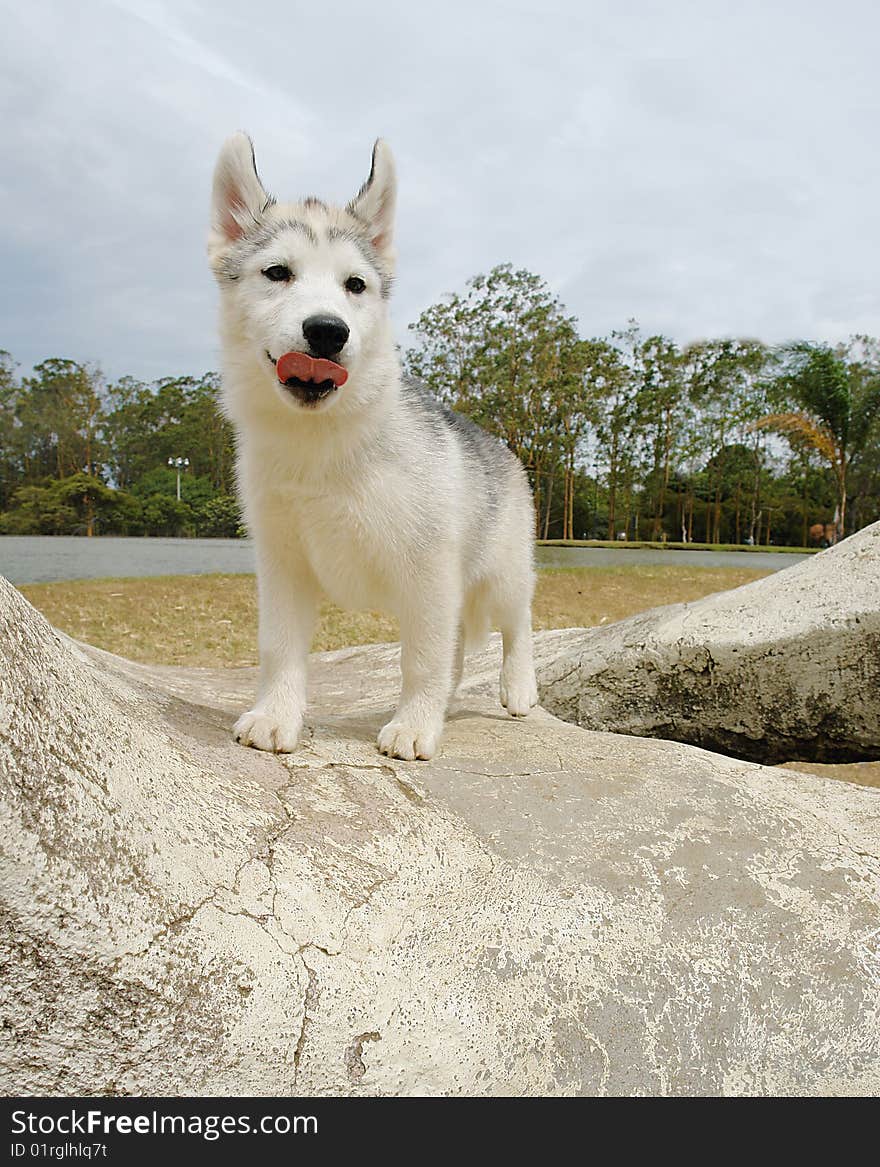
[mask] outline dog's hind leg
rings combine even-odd
[[[500,702],[513,717],[524,717],[537,702],[538,697],[533,658],[531,603],[534,586],[534,573],[527,562],[518,573],[515,569],[496,581],[492,591],[492,603],[495,621],[502,632],[503,660],[500,677]]]
[[[460,624],[458,632],[453,670],[453,682],[450,697],[451,700],[456,694],[460,686],[463,677],[465,658],[465,654],[466,632],[464,626]]]
[[[533,660],[532,637],[530,610],[526,608],[502,618],[501,627],[503,647],[503,660],[500,678],[500,702],[513,717],[525,717],[538,700],[538,694]]]

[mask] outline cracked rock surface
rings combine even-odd
[[[56,632],[13,588],[0,579],[0,901],[4,913],[0,989],[0,1088],[4,1093],[125,1094],[866,1094],[880,1091],[879,794],[875,791],[724,758],[681,744],[588,732],[539,710],[525,721],[509,720],[497,704],[497,645],[472,661],[438,756],[430,763],[388,762],[372,745],[397,693],[397,650],[389,645],[352,649],[314,657],[308,737],[296,755],[274,757],[232,744],[230,725],[254,690],[254,672],[152,668],[81,647]]]
[[[748,585],[691,602],[658,608],[606,627],[546,633],[540,640],[538,676],[541,704],[561,718],[590,729],[680,741],[755,761],[855,762],[880,758],[880,526],[877,522],[830,549]]]

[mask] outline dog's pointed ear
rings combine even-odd
[[[258,222],[262,214],[275,200],[265,192],[257,173],[253,145],[246,133],[238,132],[227,139],[222,148],[214,171],[211,219],[212,234],[216,243],[224,245],[235,241]]]
[[[373,147],[371,171],[368,178],[357,195],[348,205],[348,211],[367,225],[371,241],[377,252],[390,259],[394,256],[392,246],[396,197],[396,174],[393,156],[389,146],[384,140],[378,138]]]

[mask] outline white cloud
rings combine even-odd
[[[380,133],[395,147],[401,172],[400,273],[395,308],[399,334],[433,298],[507,259],[545,275],[589,334],[605,332],[633,317],[682,339],[717,333],[836,339],[856,330],[880,333],[880,240],[874,223],[880,190],[880,160],[874,146],[880,91],[874,59],[880,15],[868,0],[725,4],[720,0],[648,2],[449,3],[441,9],[408,3],[311,5],[93,0],[23,5],[4,0],[0,112],[6,132],[0,199],[4,330],[0,343],[26,364],[53,354],[100,360],[111,375],[195,372],[216,364],[214,292],[202,253],[211,169],[222,138],[238,127],[252,132],[266,185],[283,195],[351,196],[367,172],[371,142]]]

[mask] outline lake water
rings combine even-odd
[[[250,540],[48,536],[39,537],[1,536],[0,541],[0,573],[14,584],[61,581],[74,579],[214,573],[250,573],[254,571],[254,552]],[[717,552],[632,549],[540,547],[537,553],[539,567],[613,566],[631,564],[663,564],[742,568],[771,571],[790,566],[806,555],[765,552]]]

